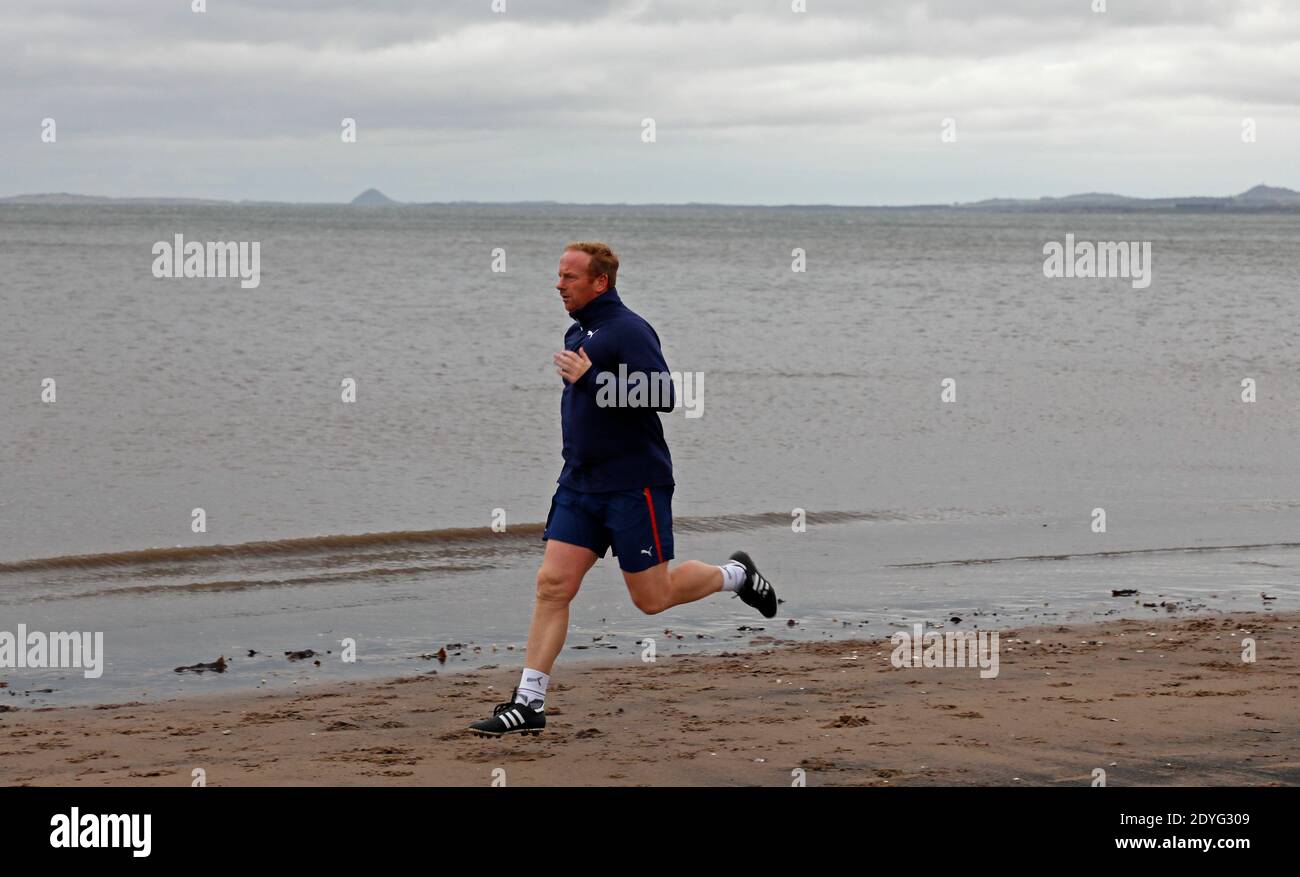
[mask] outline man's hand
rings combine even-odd
[[[557,353],[554,357],[557,373],[565,380],[570,383],[576,382],[591,367],[592,363],[585,353],[585,349],[580,347],[577,353],[567,350]]]

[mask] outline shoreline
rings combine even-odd
[[[1091,785],[1099,767],[1110,785],[1296,785],[1300,776],[1300,613],[1234,612],[1159,619],[1117,618],[1079,624],[1023,626],[1000,631],[999,675],[983,680],[977,668],[894,668],[887,638],[773,642],[768,649],[718,655],[660,654],[657,662],[597,661],[557,665],[547,704],[548,726],[540,737],[478,738],[463,729],[505,699],[518,678],[518,667],[362,681],[315,683],[297,690],[202,694],[155,702],[10,709],[0,713],[0,784],[49,786],[191,785],[194,769],[203,769],[208,785],[490,785],[496,768],[504,768],[508,785],[790,785],[797,769],[809,785]],[[1241,660],[1244,636],[1256,640],[1256,662]]]

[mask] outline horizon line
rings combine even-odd
[[[820,202],[785,203],[692,201],[682,202],[590,202],[538,199],[486,201],[471,199],[459,199],[444,201],[399,201],[371,186],[350,200],[334,201],[307,201],[243,198],[235,199],[180,195],[96,195],[79,192],[31,192],[0,196],[0,203],[10,203],[27,199],[81,198],[105,201],[172,202],[204,202],[212,204],[293,206],[402,207],[470,205],[494,206],[540,205],[590,207],[753,207],[780,208],[815,207],[854,209],[939,209],[973,206],[992,203],[1038,203],[1092,197],[1141,202],[1156,201],[1233,200],[1259,188],[1280,189],[1300,198],[1300,193],[1287,187],[1259,183],[1240,193],[1221,195],[1136,196],[1097,191],[1077,192],[1065,195],[1040,195],[1036,197],[994,196],[971,201],[931,202],[916,202],[893,204],[879,204]],[[388,202],[381,204],[355,204],[356,200],[373,192]]]

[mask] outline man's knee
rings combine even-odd
[[[632,591],[631,596],[633,602],[637,609],[648,615],[653,615],[664,611],[669,607],[665,598],[657,594],[638,591]]]
[[[566,574],[554,568],[543,566],[538,571],[536,582],[536,595],[538,600],[542,601],[567,604],[573,599],[579,588],[581,581],[579,577],[570,574]]]
[[[657,614],[664,611],[672,605],[669,595],[669,583],[665,574],[656,570],[649,570],[644,573],[636,573],[637,580],[633,581],[629,574],[625,574],[631,598],[637,609],[648,615]]]

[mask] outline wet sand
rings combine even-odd
[[[761,636],[750,641],[759,651],[719,656],[661,655],[655,663],[557,664],[548,698],[548,728],[540,737],[483,739],[464,731],[466,723],[485,717],[518,680],[519,667],[506,665],[464,674],[430,674],[376,683],[322,684],[290,692],[222,694],[151,703],[0,711],[0,785],[190,785],[194,769],[203,769],[207,785],[491,785],[503,768],[506,785],[789,785],[800,770],[807,785],[1089,785],[1100,767],[1108,785],[1300,785],[1300,613],[1238,613],[1001,630],[1000,675],[983,680],[976,668],[894,668],[886,638],[789,643]],[[1256,640],[1257,660],[1242,662],[1242,637]]]

